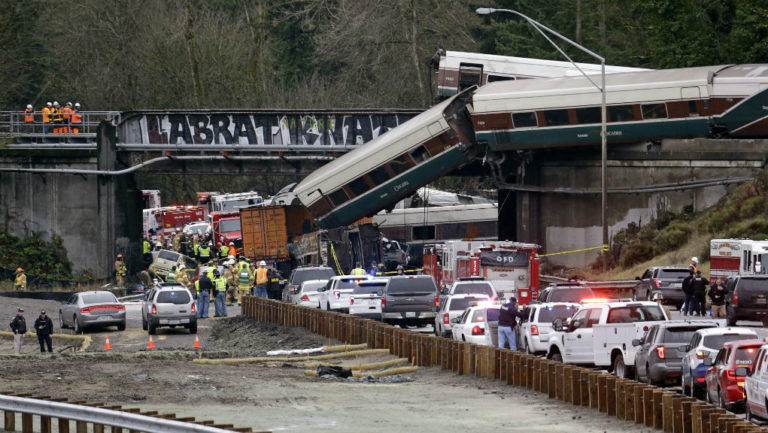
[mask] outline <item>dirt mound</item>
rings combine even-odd
[[[215,351],[233,351],[240,355],[265,355],[267,351],[281,349],[285,350],[318,347],[333,344],[338,344],[338,342],[310,333],[302,328],[295,328],[285,327],[265,322],[259,322],[244,316],[237,316],[231,318],[216,320],[212,328],[208,349]]]

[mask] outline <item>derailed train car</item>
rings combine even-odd
[[[321,227],[341,226],[389,207],[418,188],[468,162],[481,152],[503,152],[530,149],[600,144],[601,98],[599,90],[582,75],[559,78],[494,82],[480,88],[472,87],[446,100],[387,133],[313,172],[293,189]],[[692,137],[768,137],[768,65],[752,64],[629,72],[606,75],[607,131],[609,144]]]

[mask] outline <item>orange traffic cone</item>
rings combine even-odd
[[[202,348],[201,347],[198,335],[196,334],[195,338],[194,347],[196,349]]]
[[[105,348],[105,349],[103,350],[108,351],[112,350],[110,343],[109,337],[106,337]]]
[[[154,349],[155,347],[152,336],[150,334],[147,349]]]

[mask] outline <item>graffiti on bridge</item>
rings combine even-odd
[[[349,146],[358,145],[372,140],[416,115],[408,113],[350,114],[220,114],[186,114],[144,115],[140,117],[143,144],[166,144],[173,145],[196,144],[283,145]]]

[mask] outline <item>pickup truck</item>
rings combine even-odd
[[[640,339],[651,326],[660,322],[670,320],[665,311],[658,303],[647,302],[621,302],[589,303],[584,305],[568,320],[557,319],[553,321],[554,332],[550,337],[547,358],[570,364],[577,364],[609,368],[617,376],[626,378],[631,377],[637,349],[631,342],[635,339]]]

